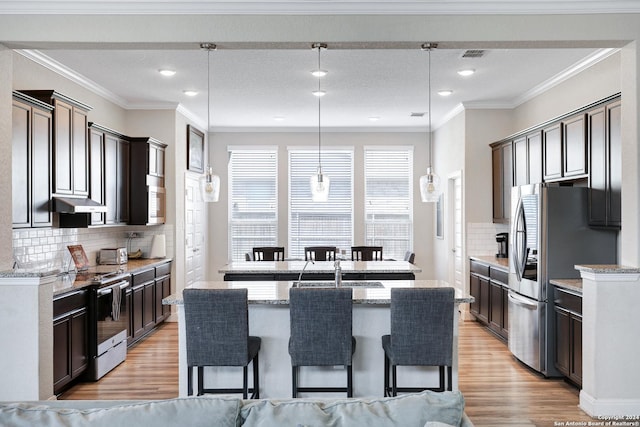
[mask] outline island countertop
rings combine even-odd
[[[206,289],[225,289],[248,288],[248,304],[277,305],[285,305],[289,303],[289,290],[295,282],[289,281],[203,281],[195,283],[187,288]],[[392,288],[417,288],[450,287],[449,282],[438,280],[385,280],[377,281],[373,280],[368,282],[357,281],[355,286],[349,286],[351,281],[343,281],[343,287],[353,287],[353,304],[386,305],[390,304],[390,293]],[[161,301],[166,305],[183,305],[182,291],[169,296]],[[473,302],[475,298],[456,288],[455,299],[456,304]],[[368,287],[364,283],[370,283],[372,287]]]
[[[267,273],[279,274],[290,273],[300,273],[304,267],[305,274],[331,273],[335,272],[334,261],[318,261],[313,263],[302,260],[290,260],[288,261],[241,261],[229,263],[219,269],[219,273],[230,274],[244,274]],[[373,273],[419,273],[423,270],[419,267],[406,261],[351,261],[341,260],[340,264],[343,274],[348,273],[358,273],[362,272]]]

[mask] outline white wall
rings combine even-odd
[[[216,271],[228,261],[228,146],[278,146],[279,193],[278,210],[279,221],[278,240],[280,245],[286,246],[288,239],[287,231],[288,193],[288,155],[287,146],[302,146],[317,147],[317,134],[313,132],[244,133],[214,133],[210,135],[214,170],[221,178],[221,187],[220,202],[208,205],[209,242],[213,242],[209,248],[209,259],[207,277],[211,279],[222,278]],[[364,243],[364,195],[363,168],[363,147],[368,145],[395,146],[414,146],[414,251],[416,255],[416,264],[423,268],[423,276],[428,277],[432,275],[431,247],[433,219],[432,206],[421,203],[417,181],[426,170],[427,153],[424,133],[379,133],[323,132],[323,145],[325,149],[333,146],[354,147],[354,243]]]
[[[12,93],[11,78],[13,74],[13,56],[11,51],[6,49],[0,45],[0,89],[0,153],[8,153],[4,155],[0,155],[0,200],[8,201],[12,200],[12,158],[11,154],[12,146]],[[11,240],[12,224],[12,203],[0,203],[0,242],[4,242],[0,247],[0,270],[10,268],[12,264],[12,247],[7,243]]]

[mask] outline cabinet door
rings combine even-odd
[[[143,314],[144,310],[144,285],[136,286],[132,291],[132,315],[133,337],[135,339],[139,338],[144,332],[144,318]]]
[[[507,287],[503,287],[502,290],[503,321],[501,333],[502,336],[508,339],[509,318],[508,315],[508,293],[509,291]]]
[[[513,145],[514,173],[513,172],[514,180],[514,186],[524,185],[529,183],[528,160],[527,140],[526,137],[522,137],[514,140]]]
[[[607,107],[607,112],[609,148],[608,164],[610,181],[608,189],[609,193],[609,198],[608,225],[619,227],[621,226],[621,198],[622,176],[622,148],[621,125],[621,104],[619,101],[612,104]]]
[[[503,198],[502,196],[503,204],[503,217],[507,224],[510,216],[511,190],[513,186],[513,171],[512,144],[505,144],[502,149],[503,153],[502,157],[503,177]]]
[[[58,392],[60,388],[66,384],[71,380],[70,353],[70,344],[71,340],[70,325],[70,319],[67,315],[57,320],[54,320],[53,327],[53,370],[54,392]]]
[[[561,124],[559,123],[543,129],[543,170],[544,168],[543,177],[545,181],[562,178],[563,165],[562,154],[563,156]]]
[[[104,165],[105,145],[104,132],[95,129],[90,130],[90,195],[91,199],[101,204],[105,204],[105,188],[104,184],[105,172]],[[105,213],[91,213],[91,225],[100,225],[105,223]]]
[[[503,325],[503,313],[504,309],[502,303],[503,305],[502,287],[499,283],[491,281],[489,284],[489,296],[490,300],[489,307],[489,324],[490,328],[496,332],[500,333],[502,329]]]
[[[476,316],[479,314],[480,300],[480,277],[471,273],[470,278],[470,293],[474,298],[474,302],[470,304],[470,312]]]
[[[52,115],[50,111],[42,111],[33,107],[32,112],[31,163],[31,206],[32,216],[31,227],[50,227],[52,224],[51,197],[52,185],[51,178],[52,156]]]
[[[607,153],[606,128],[606,114],[604,107],[587,113],[587,129],[590,149],[589,206],[589,223],[592,225],[605,225],[607,220],[607,189],[608,185],[607,172]]]
[[[80,109],[73,107],[72,132],[72,151],[73,171],[72,175],[73,183],[73,195],[89,196],[88,157],[88,127],[87,113]]]
[[[151,330],[155,325],[155,281],[145,284],[144,289],[143,317],[144,328],[145,332]]]
[[[578,316],[572,315],[571,318],[571,369],[569,377],[579,385],[582,385],[582,319]]]
[[[480,293],[479,304],[479,311],[478,318],[485,323],[489,323],[490,309],[490,295],[489,280],[483,277],[479,277]]]
[[[105,192],[105,202],[107,209],[105,223],[109,225],[118,224],[118,175],[117,177],[118,167],[117,163],[118,159],[118,139],[116,136],[105,134],[105,153],[104,158],[105,172],[104,176]]]
[[[27,105],[14,101],[12,111],[12,216],[13,228],[31,227],[30,174],[29,150],[31,135],[31,108]]]
[[[543,182],[542,169],[542,134],[540,130],[527,136],[528,169],[529,175],[528,183],[532,184]]]
[[[133,294],[131,288],[128,288],[125,294],[126,302],[129,312],[129,318],[127,330],[127,346],[131,345],[134,341],[134,336],[133,315],[134,317]]]
[[[54,135],[54,193],[68,195],[73,194],[73,184],[72,175],[73,171],[72,148],[71,136],[72,132],[73,108],[70,104],[57,100],[55,104]]]
[[[569,376],[570,372],[571,344],[571,335],[570,331],[571,327],[570,318],[570,314],[565,310],[555,307],[555,324],[556,340],[555,363],[556,368],[565,376]]]
[[[87,341],[88,335],[88,319],[87,310],[84,309],[70,316],[70,334],[71,338],[70,349],[70,362],[72,379],[83,373],[88,368],[88,345]]]
[[[117,179],[116,184],[116,204],[117,208],[116,217],[116,222],[126,224],[129,220],[129,176],[130,154],[130,147],[129,142],[121,138],[119,138],[117,142],[117,151],[116,174]]]
[[[493,205],[493,218],[494,222],[499,222],[504,219],[503,190],[502,157],[502,151],[500,147],[492,149],[492,179],[493,187],[492,185]]]
[[[155,280],[155,320],[156,324],[162,322],[169,316],[170,312],[170,306],[165,305],[161,304],[163,299],[170,295],[170,276],[164,276]]]
[[[587,167],[586,142],[585,133],[585,117],[583,113],[577,116],[563,122],[563,177],[569,177],[578,176],[586,174],[588,170]]]

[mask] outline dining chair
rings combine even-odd
[[[300,392],[346,392],[348,398],[353,396],[352,356],[355,350],[356,341],[352,334],[352,288],[291,288],[289,296],[290,302],[290,336],[288,350],[291,358],[292,370],[292,397],[296,398]],[[347,387],[299,387],[299,369],[303,366],[340,366],[346,367],[347,375]]]
[[[254,247],[252,251],[254,261],[284,261],[284,247]]]
[[[412,264],[414,264],[415,258],[415,253],[414,253],[410,251],[406,251],[405,253],[404,260]]]
[[[352,261],[382,261],[382,253],[383,249],[382,246],[351,246],[351,253]]]
[[[305,247],[305,261],[311,260],[318,261],[330,261],[336,259],[336,246],[313,246],[311,247]]]
[[[226,394],[235,393],[242,393],[245,400],[251,391],[251,398],[259,398],[259,360],[258,356],[261,344],[261,337],[249,336],[247,289],[185,289],[183,293],[185,322],[188,377],[187,382],[188,395],[193,395],[193,368],[197,369],[197,395],[208,393]],[[204,368],[210,366],[238,366],[243,368],[243,388],[204,388]],[[248,364],[253,363],[253,388],[248,388]]]
[[[442,391],[452,389],[453,336],[454,306],[454,289],[450,287],[444,288],[391,288],[390,327],[390,334],[382,336],[382,345],[384,352],[384,396],[396,396],[398,392],[416,392],[425,390]],[[397,387],[397,366],[439,366],[439,387]],[[391,370],[391,387],[388,379]],[[447,380],[445,385],[445,368],[447,372]]]

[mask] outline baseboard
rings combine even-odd
[[[598,417],[603,420],[608,417],[611,417],[610,421],[617,421],[632,420],[637,421],[637,417],[640,413],[640,398],[634,399],[598,399],[581,390],[580,395],[579,407],[592,417]],[[626,418],[631,416],[635,418]]]

